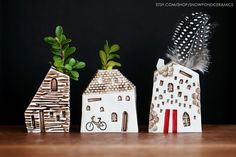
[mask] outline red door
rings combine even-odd
[[[168,133],[169,127],[170,112],[170,109],[166,109],[165,112],[164,123],[164,127],[163,131],[164,133]],[[172,131],[173,133],[177,133],[177,110],[172,110]]]
[[[168,109],[166,109],[165,112],[164,127],[163,133],[164,131],[164,133],[168,133],[169,126],[169,122],[170,110]]]
[[[177,133],[177,110],[173,110],[172,117],[172,131],[173,133]]]

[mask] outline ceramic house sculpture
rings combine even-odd
[[[106,51],[100,50],[100,57],[107,53],[103,59],[101,58],[103,65],[103,70],[98,70],[86,89],[83,94],[82,99],[82,111],[81,128],[81,132],[89,132],[87,133],[96,132],[138,132],[138,128],[136,108],[136,89],[133,83],[130,82],[120,71],[116,69],[112,69],[113,66],[121,66],[117,62],[111,61],[109,64],[109,60],[105,57],[113,59],[112,57],[108,57],[112,54],[114,55],[118,55],[113,53],[119,49],[118,45],[109,46],[107,41],[104,47],[108,47],[104,49]]]
[[[187,16],[178,24],[173,37],[173,47],[166,56],[172,60],[169,63],[165,64],[163,59],[159,59],[154,73],[152,97],[149,119],[149,132],[162,133],[192,132],[202,132],[201,119],[200,85],[199,74],[192,70],[198,70],[204,73],[207,69],[209,64],[209,51],[207,48],[207,43],[212,25],[208,23],[209,15],[201,13],[192,13],[191,16]]]
[[[42,83],[25,112],[25,122],[28,133],[61,132],[69,132],[70,126],[70,78],[78,81],[79,73],[75,70],[85,68],[85,62],[78,61],[71,57],[68,56],[72,55],[75,51],[75,47],[70,47],[69,44],[72,41],[63,34],[63,30],[61,26],[57,26],[55,31],[56,37],[44,37],[44,41],[52,45],[53,61],[53,65],[48,72]]]
[[[51,67],[38,90],[33,99],[28,107],[25,112],[25,121],[28,132],[68,132],[70,125],[70,80],[69,76],[58,71]]]

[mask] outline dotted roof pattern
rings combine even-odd
[[[85,91],[84,94],[97,93],[107,93],[116,92],[129,91],[134,89],[135,88],[134,84],[127,79],[124,75],[122,75],[120,71],[116,69],[112,69],[114,70],[98,70],[97,72],[88,86]]]

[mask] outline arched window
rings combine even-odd
[[[126,101],[130,101],[130,96],[126,96]]]
[[[53,78],[51,81],[51,91],[57,91],[58,89],[58,83],[56,79],[57,78]]]
[[[86,107],[86,111],[90,111],[90,106],[88,104]]]
[[[122,97],[120,96],[118,96],[118,101],[122,101]]]
[[[184,127],[186,127],[190,126],[190,118],[188,113],[186,112],[184,112],[183,115],[183,123]]]
[[[168,92],[173,92],[174,88],[173,84],[172,83],[168,83]]]
[[[100,112],[104,112],[104,107],[100,107]]]
[[[111,121],[113,122],[117,122],[117,115],[114,111],[111,115]]]

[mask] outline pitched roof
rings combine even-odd
[[[124,75],[122,75],[120,71],[116,69],[112,69],[114,70],[98,70],[97,72],[88,86],[85,91],[84,94],[97,93],[109,93],[114,92],[129,91],[134,89],[135,88],[134,84],[127,79]]]

